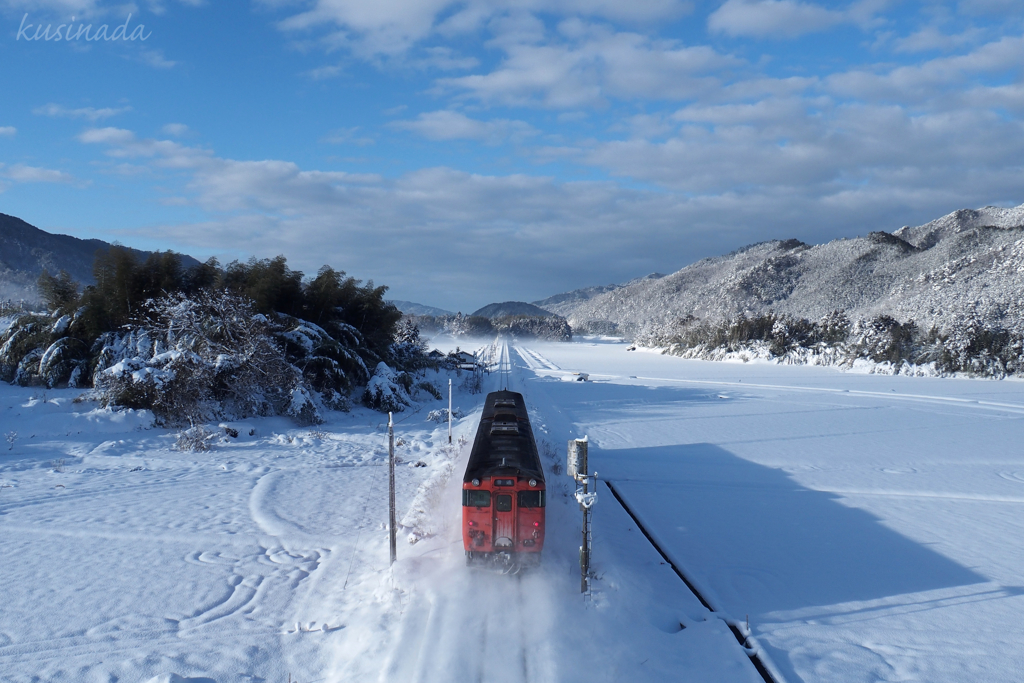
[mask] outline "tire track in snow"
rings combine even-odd
[[[527,364],[528,368],[532,370],[540,369],[544,370],[557,371],[562,370],[559,366],[549,360],[534,350],[520,346],[516,346],[515,349]]]

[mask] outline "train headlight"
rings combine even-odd
[[[474,478],[471,483],[475,486],[479,486],[480,485],[480,481],[481,480]]]
[[[535,479],[530,479],[529,482],[529,486],[531,487],[535,487],[537,484],[537,480]]]

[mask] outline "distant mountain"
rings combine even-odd
[[[835,309],[843,309],[851,319],[890,315],[902,321],[915,320],[919,326],[944,328],[954,317],[969,315],[981,321],[1015,329],[1024,328],[1024,205],[1008,209],[989,207],[978,210],[960,210],[919,227],[904,227],[892,233],[873,232],[865,236],[813,246],[794,240],[778,240],[752,245],[725,256],[704,259],[663,278],[642,281],[596,295],[577,304],[567,318],[574,329],[583,331],[616,328],[627,335],[668,329],[689,316],[709,320],[758,315],[771,311],[815,320]]]
[[[652,273],[645,276],[631,280],[627,283],[588,287],[554,295],[542,300],[533,302],[533,304],[551,312],[566,317],[570,316],[578,305],[599,295],[645,280],[655,280],[666,276],[660,273]]]
[[[392,300],[390,303],[394,304],[403,314],[421,316],[427,315],[437,317],[437,316],[454,315],[452,312],[439,308],[401,300]]]
[[[92,269],[95,251],[108,248],[112,245],[99,239],[82,239],[71,236],[45,232],[14,216],[0,214],[0,299],[8,299],[34,301],[38,300],[35,284],[44,268],[53,275],[65,269],[75,280],[84,285],[93,284]],[[194,258],[183,255],[181,260],[186,267],[198,264]],[[141,258],[147,258],[151,252],[132,249]]]
[[[549,317],[555,314],[544,309],[532,304],[524,302],[504,302],[502,303],[493,303],[483,307],[472,313],[471,315],[484,317],[489,319],[493,319],[511,316],[520,316]]]

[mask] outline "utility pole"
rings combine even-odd
[[[597,473],[588,474],[588,440],[586,436],[581,439],[572,439],[568,443],[567,474],[573,478],[576,483],[575,497],[583,514],[581,533],[580,560],[581,582],[581,592],[587,597],[591,596],[591,562],[593,538],[592,533],[592,508],[597,500]],[[594,490],[590,491],[589,486],[591,476],[594,480]]]
[[[389,459],[388,463],[389,473],[389,524],[390,546],[390,565],[396,561],[396,507],[395,484],[395,446],[393,424],[393,417],[391,412],[389,412],[388,434],[389,444]]]
[[[448,399],[449,397],[448,406],[448,441],[450,445],[452,442],[452,381],[453,380],[449,379],[448,386]]]

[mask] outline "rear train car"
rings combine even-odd
[[[463,486],[463,533],[467,564],[493,562],[511,566],[527,566],[539,563],[544,541],[546,493],[544,475],[523,396],[519,393],[504,390],[488,394],[465,474]]]

